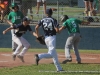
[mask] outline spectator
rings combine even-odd
[[[85,5],[85,9],[84,13],[86,13],[86,16],[95,16],[96,15],[95,11],[93,7],[93,1],[95,0],[84,0]]]
[[[36,14],[40,13],[39,12],[39,11],[41,0],[37,0],[37,10]],[[45,15],[46,13],[46,0],[42,0],[43,4],[44,12]]]
[[[0,0],[0,21],[2,24],[4,17],[4,16],[5,4]]]

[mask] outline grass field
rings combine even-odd
[[[72,63],[68,63],[66,64],[61,64],[61,65],[65,71],[63,72],[56,72],[56,69],[54,65],[52,64],[39,64],[39,66],[34,65],[36,64],[31,65],[27,66],[29,65],[25,66],[20,66],[11,68],[3,67],[5,68],[0,68],[0,75],[100,75],[100,64],[86,64],[88,63],[80,64]],[[100,53],[100,51],[98,50],[80,50],[80,53],[93,53],[97,54]],[[47,50],[45,49],[30,49],[29,52],[47,52]],[[0,48],[0,52],[11,52],[11,49],[9,48]],[[61,49],[57,49],[58,54],[59,53],[62,52],[65,52]],[[99,58],[98,60],[100,60]]]

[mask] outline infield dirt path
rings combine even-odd
[[[34,54],[38,54],[34,52],[28,52],[26,53],[24,58],[25,62],[26,63],[22,63],[17,57],[15,61],[12,60],[12,53],[10,52],[0,52],[0,68],[7,67],[13,67],[25,65],[30,65],[35,64]],[[80,54],[82,60],[82,64],[88,63],[93,64],[100,64],[100,54],[94,54],[80,53]],[[39,61],[39,64],[49,64],[53,62],[52,59],[43,59]],[[64,55],[64,53],[58,53],[58,58],[60,63],[62,63],[62,61],[66,59]],[[68,62],[71,63],[76,63],[76,58],[74,54],[75,53],[70,54],[72,55],[72,62]]]

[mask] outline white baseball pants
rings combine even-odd
[[[38,55],[39,57],[39,59],[46,58],[53,58],[54,65],[56,66],[57,70],[58,71],[62,70],[62,69],[59,63],[56,51],[55,46],[56,48],[56,36],[45,36],[45,41],[48,49],[48,53],[43,53]]]
[[[27,50],[29,49],[30,45],[26,39],[24,39],[23,37],[17,37],[16,35],[13,35],[13,38],[12,39],[18,45],[16,49],[15,52],[13,52],[14,55],[17,55],[17,54],[21,56],[24,56],[25,53],[26,53]],[[22,51],[20,51],[22,49]],[[23,48],[23,49],[22,48]]]
[[[12,40],[12,50],[15,50],[17,48],[17,44]],[[11,31],[12,39],[15,31],[13,28]]]

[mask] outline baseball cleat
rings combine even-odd
[[[12,49],[12,50],[14,53],[16,49]]]
[[[40,58],[39,60],[38,54],[35,54],[35,61],[36,65],[38,65]]]
[[[80,64],[81,64],[81,61],[78,61],[75,63]]]
[[[68,62],[72,62],[72,58],[68,58],[62,62],[62,64],[66,64]]]
[[[12,58],[15,62],[16,57],[17,56],[13,54],[12,57]]]
[[[24,63],[24,59],[23,56],[18,55],[17,57]]]

